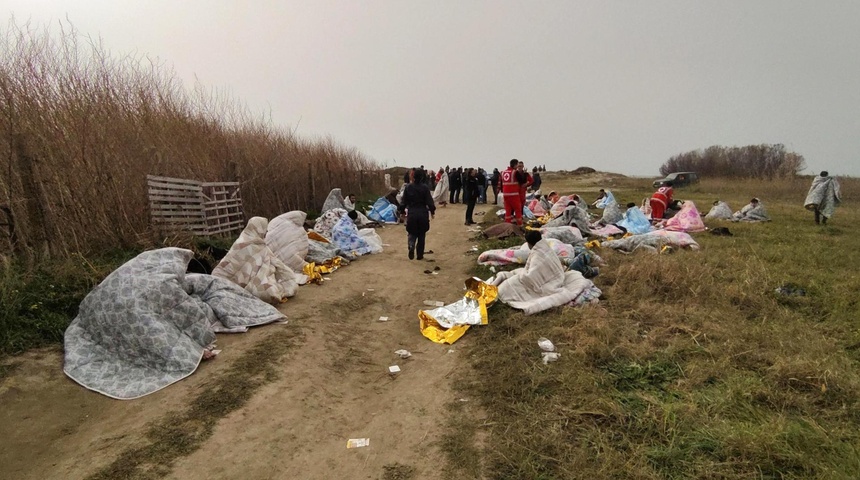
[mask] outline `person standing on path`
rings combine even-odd
[[[494,205],[498,205],[499,194],[500,188],[500,181],[501,175],[498,168],[494,168],[490,181],[492,188],[494,196]]]
[[[527,192],[528,188],[532,185],[532,178],[530,174],[525,170],[524,162],[518,162],[517,171],[521,175],[520,179],[526,179],[520,182],[520,201],[523,207],[526,205],[526,200]]]
[[[434,218],[436,208],[430,191],[424,182],[425,171],[419,168],[415,173],[415,181],[406,187],[399,210],[402,216],[405,210],[407,216],[406,223],[406,229],[408,236],[408,258],[422,260],[424,255],[426,233],[430,228],[430,219]]]
[[[520,197],[520,185],[525,183],[525,179],[517,169],[519,162],[517,159],[512,159],[509,163],[509,167],[501,173],[501,183],[502,195],[505,208],[505,222],[510,223],[515,223],[521,226],[523,225],[523,206]]]
[[[822,171],[813,181],[804,203],[805,208],[814,212],[814,219],[816,224],[827,224],[827,220],[833,215],[836,207],[840,205],[841,201],[841,191],[839,181],[834,177],[830,177],[827,171]]]
[[[480,194],[479,187],[479,180],[475,168],[469,168],[466,175],[466,181],[464,187],[464,201],[467,206],[465,216],[465,225],[472,225],[476,223],[472,218],[474,210],[474,208]]]
[[[460,190],[462,186],[460,173],[459,173],[457,168],[452,168],[449,174],[449,186],[450,190],[449,203],[454,204],[459,203]]]
[[[476,177],[478,189],[478,202],[486,204],[486,194],[487,178],[485,173],[482,168],[478,168],[477,171]]]

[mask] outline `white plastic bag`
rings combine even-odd
[[[544,353],[545,352],[554,352],[555,350],[555,346],[549,339],[542,337],[538,340],[538,345]]]

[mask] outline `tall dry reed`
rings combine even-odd
[[[224,93],[202,87],[186,88],[169,67],[147,56],[113,56],[99,42],[83,35],[69,25],[40,29],[11,21],[0,32],[0,157],[4,167],[0,172],[0,205],[7,203],[14,217],[19,238],[25,243],[36,236],[35,227],[27,212],[27,175],[19,166],[23,145],[35,161],[34,179],[41,186],[39,194],[50,251],[57,253],[86,252],[104,248],[146,245],[153,240],[149,217],[146,182],[147,174],[211,181],[240,180],[246,215],[271,217],[289,210],[318,210],[332,186],[359,193],[379,192],[383,184],[381,167],[356,149],[340,145],[331,138],[307,140],[275,127],[270,119],[252,113],[243,103]],[[0,252],[10,246],[0,240]]]

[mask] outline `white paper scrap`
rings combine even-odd
[[[349,439],[347,443],[347,448],[357,448],[369,446],[370,442],[370,438],[359,438],[355,439]]]
[[[404,349],[401,349],[394,352],[398,356],[403,359],[409,358],[413,355],[409,351]]]
[[[389,319],[389,317],[385,316],[380,316],[379,319],[379,321],[383,322],[387,322]]]

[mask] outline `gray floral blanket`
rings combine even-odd
[[[118,268],[88,294],[80,305],[79,313],[65,332],[65,349],[64,372],[82,386],[116,399],[135,399],[157,391],[188,376],[196,370],[205,348],[215,340],[214,326],[236,329],[274,322],[285,318],[280,312],[229,281],[207,275],[185,274],[186,268],[193,255],[191,251],[177,248],[166,248],[145,252]]]

